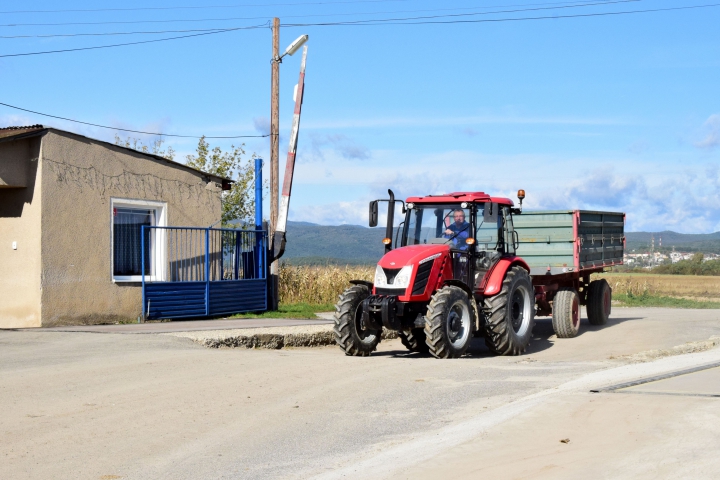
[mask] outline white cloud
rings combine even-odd
[[[713,114],[708,118],[704,124],[704,138],[696,143],[697,147],[705,149],[712,149],[720,144],[720,114]]]
[[[348,160],[366,160],[370,158],[370,150],[366,147],[357,143],[351,138],[342,134],[319,134],[315,132],[310,132],[309,136],[310,140],[310,157],[319,160],[324,160],[326,150],[332,150],[341,157]]]
[[[434,116],[362,118],[310,121],[303,124],[304,128],[315,129],[371,128],[408,127],[422,127],[461,126],[488,124],[496,125],[501,124],[533,124],[556,125],[592,125],[597,126],[624,125],[631,124],[628,120],[613,118],[567,117],[551,117],[508,115],[485,115],[483,116],[460,116],[442,117]]]

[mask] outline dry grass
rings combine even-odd
[[[375,267],[361,266],[295,266],[287,264],[283,264],[280,269],[279,280],[279,292],[280,302],[287,304],[294,303],[304,303],[313,305],[324,304],[335,304],[341,292],[350,285],[348,281],[356,279],[372,281]]]
[[[678,275],[638,274],[621,274],[609,273],[600,275],[601,278],[606,278],[615,293],[621,294],[663,296],[701,300],[720,300],[720,277],[710,276]]]
[[[373,266],[295,266],[283,263],[280,270],[280,301],[285,304],[303,303],[312,305],[335,304],[340,293],[349,286],[349,281],[355,279],[372,281],[374,270]],[[720,300],[720,277],[706,276],[608,273],[600,276],[607,279],[616,294],[663,296],[711,301]]]

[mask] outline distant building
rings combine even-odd
[[[204,173],[170,160],[57,129],[36,126],[0,128],[0,328],[15,328],[87,323],[105,323],[135,319],[141,314],[141,277],[140,226],[145,225],[170,226],[210,226],[221,218],[221,190],[230,186],[230,180]]]

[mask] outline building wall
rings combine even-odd
[[[39,137],[9,141],[0,143],[0,164],[22,168],[26,183],[25,188],[0,188],[0,328],[21,328],[41,326],[41,285],[40,281],[41,259],[41,184],[38,180],[41,173],[41,167],[39,162],[41,142]],[[13,251],[12,242],[16,242],[17,249]]]
[[[64,132],[51,131],[43,138],[42,175],[43,206],[42,213],[42,326],[107,323],[119,321],[134,321],[141,314],[141,289],[139,283],[114,283],[112,277],[112,223],[111,198],[160,201],[167,203],[167,225],[172,226],[208,226],[219,220],[221,213],[221,187],[195,173],[123,148],[105,144]]]

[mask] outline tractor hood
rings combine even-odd
[[[398,269],[408,265],[416,265],[421,261],[426,259],[434,255],[442,256],[442,254],[449,254],[450,249],[449,245],[431,245],[425,244],[423,245],[415,245],[397,248],[384,255],[378,263],[379,267],[390,269]]]

